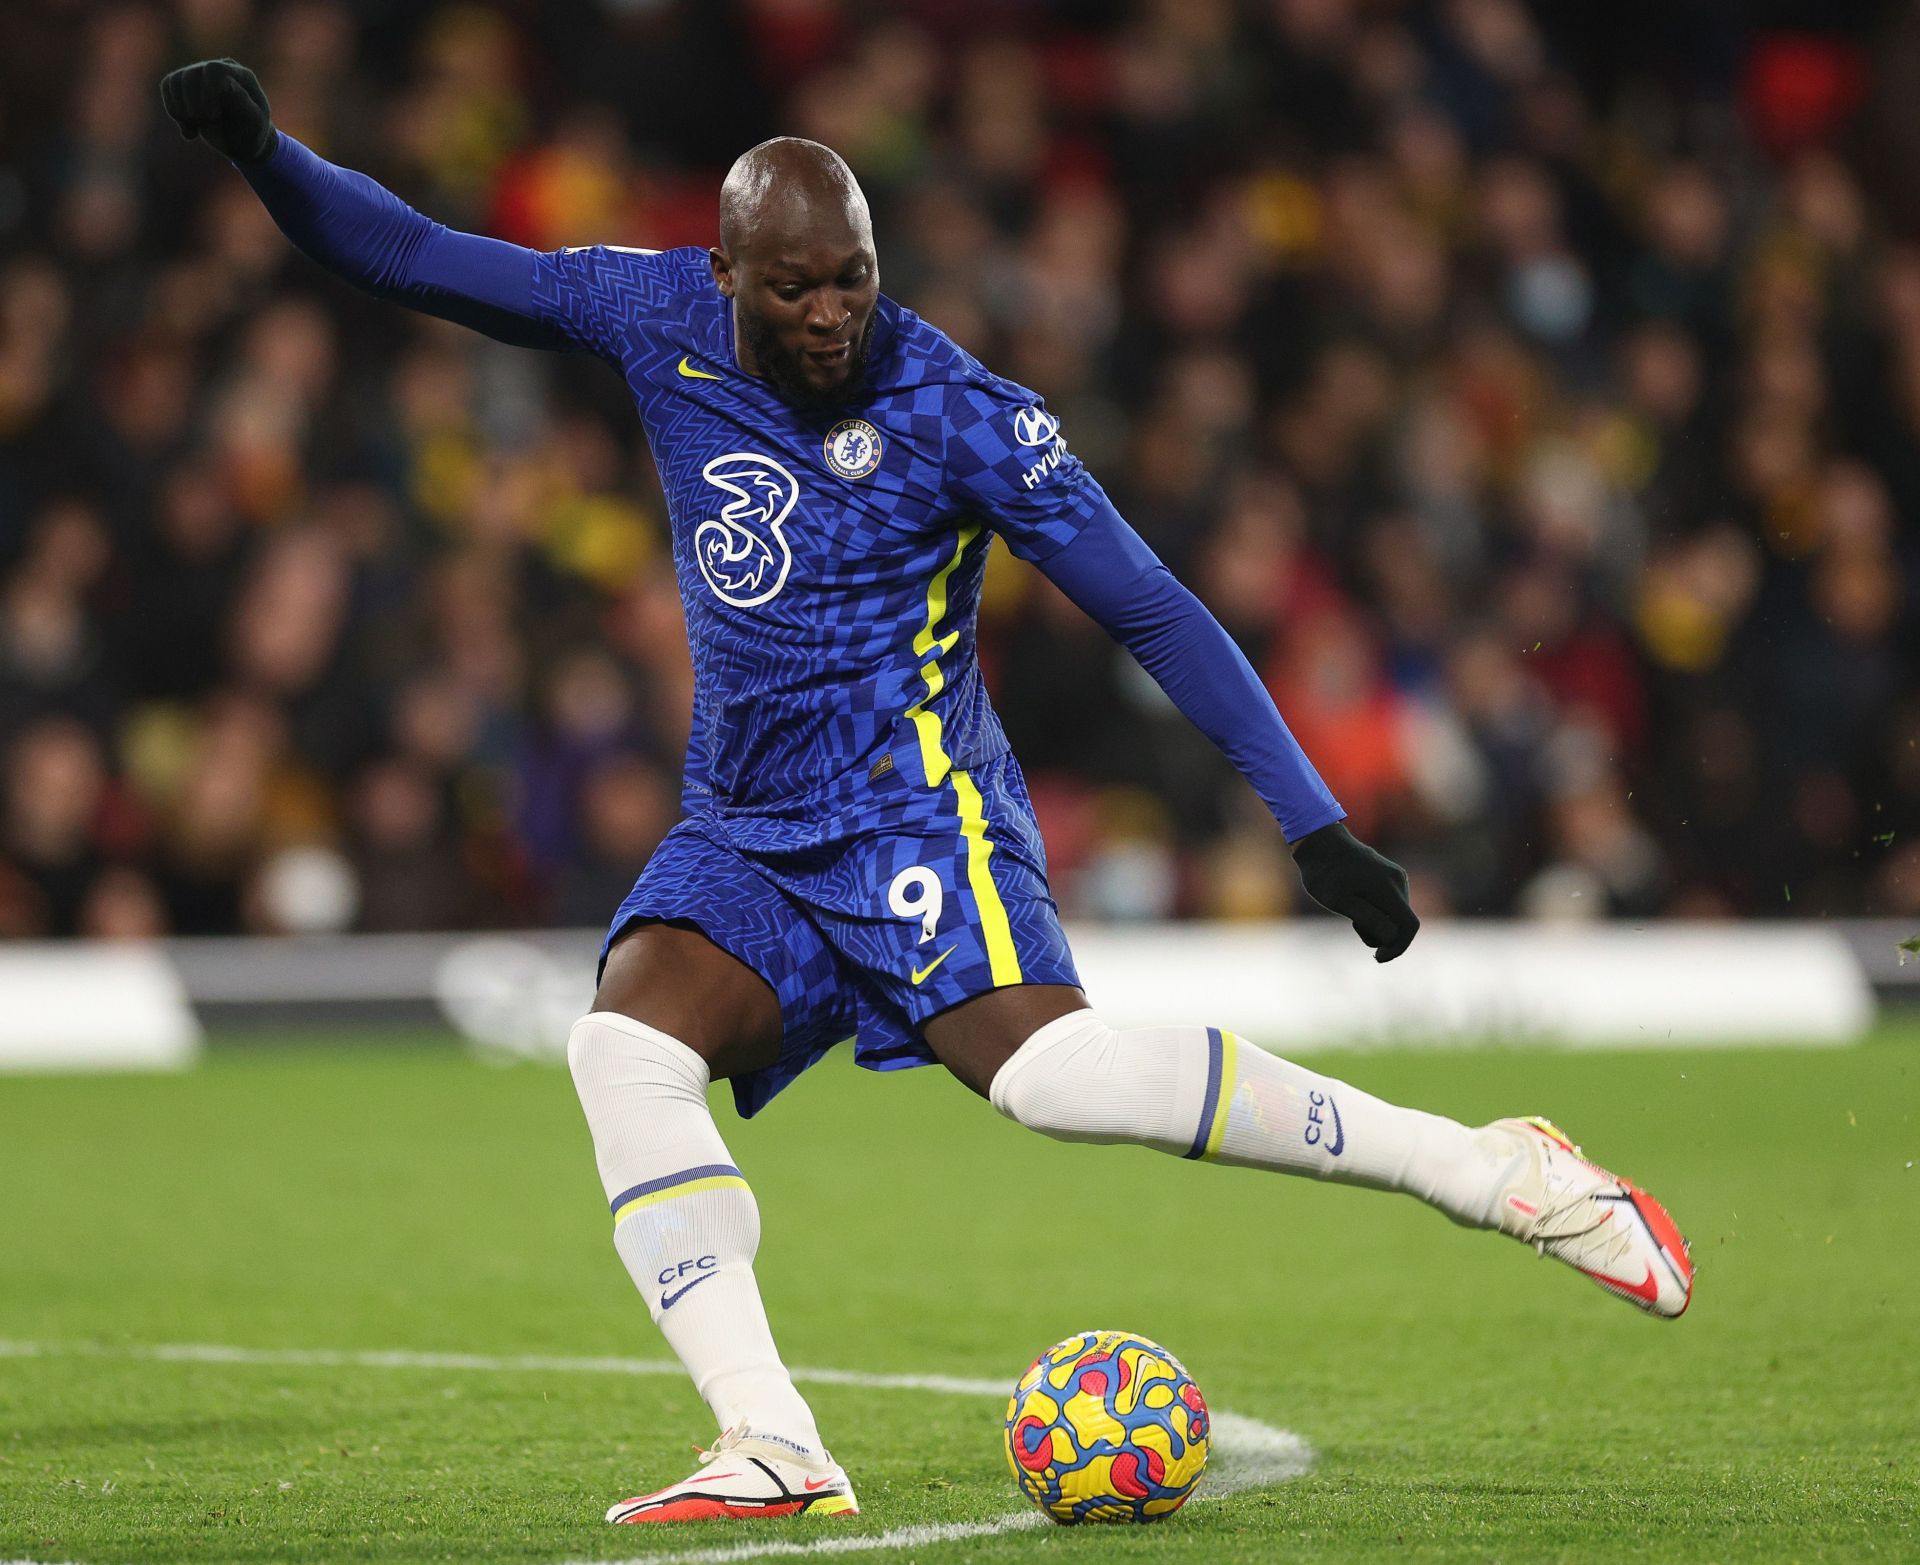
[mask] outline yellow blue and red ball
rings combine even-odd
[[[1010,1468],[1022,1492],[1055,1521],[1065,1524],[1085,1522],[1139,1523],[1165,1519],[1189,1498],[1204,1472],[1209,1453],[1210,1423],[1203,1396],[1174,1355],[1148,1339],[1119,1331],[1087,1331],[1045,1350],[1021,1377],[1010,1400],[1005,1423],[1005,1448]]]

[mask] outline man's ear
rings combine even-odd
[[[735,297],[735,285],[733,265],[730,259],[722,249],[715,247],[709,249],[709,257],[712,273],[718,289],[722,296],[730,300]]]

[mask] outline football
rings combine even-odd
[[[1104,1330],[1081,1332],[1041,1352],[1020,1379],[1007,1406],[1004,1449],[1019,1489],[1056,1523],[1141,1523],[1161,1520],[1178,1510],[1194,1491],[1207,1465],[1211,1425],[1203,1396],[1177,1358],[1153,1341],[1130,1333]]]

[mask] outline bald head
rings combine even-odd
[[[878,270],[868,204],[846,162],[830,148],[810,140],[783,136],[754,146],[734,163],[721,189],[719,222],[720,245],[709,253],[719,292],[732,302],[736,353],[742,368],[771,382],[783,397],[800,406],[840,406],[858,397],[864,384],[868,346],[878,298]]]
[[[779,137],[760,143],[737,158],[721,187],[719,229],[722,248],[737,257],[741,250],[806,239],[820,232],[837,230],[871,246],[871,219],[867,202],[846,162],[835,151],[818,142],[796,137]]]

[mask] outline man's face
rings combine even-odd
[[[801,407],[831,408],[853,400],[862,389],[879,282],[871,239],[845,231],[833,235],[750,241],[730,256],[720,249],[710,252],[715,278],[722,294],[733,300],[741,342],[750,360],[745,366],[767,379],[783,398]]]

